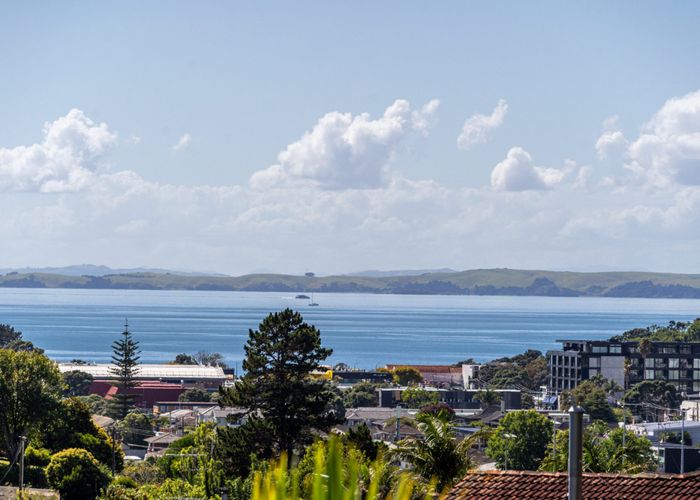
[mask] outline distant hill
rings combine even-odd
[[[0,276],[0,287],[183,290],[262,291],[293,292],[345,292],[415,294],[543,296],[558,297],[628,297],[651,298],[689,298],[700,299],[700,275],[641,272],[598,272],[594,273],[501,269],[482,269],[457,272],[437,272],[406,276],[306,276],[275,274],[254,274],[236,277],[227,276],[146,272],[117,273],[102,275],[70,275],[34,272],[26,273],[11,272]]]
[[[410,270],[392,270],[386,271],[374,270],[360,271],[362,272],[347,273],[346,276],[371,277],[379,278],[384,277],[409,276],[416,276],[426,274],[443,274],[448,273],[452,274],[457,272],[456,270],[449,268],[442,268],[440,269]]]
[[[162,274],[177,274],[187,276],[226,276],[222,274],[193,272],[187,271],[177,271],[159,268],[135,268],[117,269],[102,265],[82,264],[84,265],[76,265],[60,267],[24,268],[12,268],[0,269],[0,274],[5,274],[13,272],[21,274],[56,274],[66,276],[102,276],[118,274],[151,273]]]

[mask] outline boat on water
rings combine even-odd
[[[307,295],[303,294],[299,294],[295,296],[295,299],[309,299],[311,298]]]
[[[312,294],[311,298],[311,302],[308,305],[313,307],[318,306],[319,306],[319,304],[315,302],[313,298],[313,294]]]

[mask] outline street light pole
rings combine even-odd
[[[684,475],[684,465],[685,445],[685,441],[684,437],[685,432],[684,430],[685,426],[684,421],[685,423],[685,412],[682,408],[681,411],[681,447],[680,452],[681,450],[680,463],[680,473]]]
[[[24,468],[25,454],[25,450],[26,436],[20,436],[20,448],[21,452],[20,459],[20,468],[19,475],[20,491],[24,491]]]

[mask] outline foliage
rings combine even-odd
[[[660,433],[660,441],[673,444],[681,444],[681,432],[675,432],[665,431]],[[688,431],[684,431],[683,436],[683,444],[686,446],[692,446],[692,437]]]
[[[163,472],[157,464],[149,460],[130,463],[127,463],[122,470],[122,476],[132,478],[137,484],[160,483],[166,478]]]
[[[86,450],[73,448],[64,450],[54,455],[46,469],[48,481],[52,488],[58,491],[63,499],[70,500],[85,500],[97,498],[101,491],[106,488],[110,481],[110,477],[106,468],[102,465]]]
[[[391,371],[392,377],[393,382],[401,386],[408,386],[418,384],[423,381],[423,377],[421,373],[416,369],[412,367],[404,366],[400,366]]]
[[[468,454],[471,444],[471,440],[463,440],[457,444],[452,416],[449,412],[442,412],[437,415],[426,413],[419,413],[416,418],[418,430],[423,434],[422,438],[408,438],[399,442],[395,454],[399,458],[408,462],[412,465],[414,471],[426,482],[435,481],[438,491],[452,485],[457,479],[461,479],[467,470],[474,465]]]
[[[145,445],[146,443],[145,439],[154,435],[153,428],[150,418],[145,414],[137,412],[130,412],[126,417],[117,424],[117,428],[121,437],[122,441],[128,444]]]
[[[223,360],[223,356],[219,353],[212,353],[205,351],[200,351],[194,354],[193,358],[198,365],[205,366],[212,366],[216,367],[227,368],[227,364]]]
[[[481,390],[475,393],[472,399],[476,402],[479,402],[482,408],[487,408],[487,407],[499,404],[501,400],[501,396],[496,392],[487,388],[486,390]]]
[[[486,454],[495,460],[498,468],[503,469],[507,468],[513,470],[537,470],[544,456],[548,445],[552,437],[553,423],[546,417],[533,410],[521,410],[507,413],[489,438]]]
[[[87,373],[77,370],[73,370],[63,373],[62,375],[65,387],[63,393],[64,397],[79,396],[85,396],[89,394],[90,386],[93,380],[93,376]]]
[[[596,421],[586,427],[583,436],[583,472],[608,473],[623,473],[634,474],[647,471],[653,471],[656,467],[656,459],[651,447],[651,443],[645,436],[637,436],[634,432],[626,431],[621,428],[610,429],[604,421]],[[568,467],[568,448],[569,430],[557,431],[556,446],[556,455],[553,451],[554,445],[553,441],[549,444],[547,454],[540,466],[540,470],[565,472]],[[623,447],[623,433],[625,433],[625,442]]]
[[[409,387],[402,391],[401,400],[407,408],[420,408],[427,405],[434,404],[438,404],[439,396],[437,391],[431,391],[418,387]]]
[[[345,407],[349,408],[368,407],[374,407],[378,406],[378,396],[377,389],[379,385],[369,382],[365,382],[363,381],[356,384],[343,392],[343,396]]]
[[[184,353],[182,353],[177,355],[172,363],[172,364],[185,365],[195,365],[198,363],[197,362],[192,355]]]
[[[372,461],[376,459],[379,449],[379,444],[372,439],[370,431],[365,422],[349,428],[345,441],[347,445],[354,448],[363,453],[363,454],[367,459]]]
[[[28,446],[25,451],[25,464],[43,467],[47,466],[51,458],[51,454],[50,450],[43,448],[36,448],[32,446]]]
[[[610,339],[611,342],[632,341],[639,341],[643,340],[650,341],[672,341],[695,342],[700,341],[700,317],[691,322],[683,322],[671,321],[665,326],[653,325],[643,328],[635,328],[625,332],[621,335],[615,336]]]
[[[126,325],[121,339],[116,341],[112,345],[113,352],[112,359],[112,363],[114,366],[110,368],[110,372],[115,378],[115,385],[118,389],[118,393],[113,396],[108,405],[110,414],[116,418],[123,419],[131,410],[133,406],[134,395],[127,392],[136,385],[135,379],[139,356],[139,343],[133,339],[132,333],[128,329]]]
[[[77,398],[69,398],[60,402],[53,410],[45,422],[41,432],[36,432],[33,440],[54,453],[69,448],[81,448],[87,450],[100,462],[106,466],[111,468],[114,459],[115,470],[121,470],[125,458],[121,447],[116,445],[103,429],[96,426],[92,420],[88,407]]]
[[[678,392],[675,386],[671,383],[661,380],[646,380],[632,386],[623,397],[623,402],[642,406],[632,406],[633,412],[638,415],[643,415],[649,420],[654,420],[658,421],[666,408],[674,409],[679,407],[682,400],[682,396]]]
[[[89,408],[90,414],[97,415],[107,415],[108,412],[107,401],[106,399],[96,394],[92,394],[85,396],[79,396],[75,397]]]
[[[436,416],[441,413],[444,413],[450,416],[450,418],[453,418],[456,412],[446,403],[441,402],[436,404],[429,404],[424,406],[420,408],[420,413],[425,413],[430,414]]]
[[[158,484],[149,484],[144,486],[139,489],[139,493],[145,496],[141,498],[148,499],[189,498],[212,498],[207,496],[204,488],[200,485],[195,485],[183,479],[169,478]]]
[[[344,421],[344,412],[338,414],[337,397],[331,390],[327,381],[310,379],[310,373],[320,368],[320,362],[326,359],[333,351],[321,346],[320,332],[313,326],[306,324],[300,314],[288,308],[278,313],[273,313],[266,317],[255,331],[251,329],[245,348],[246,355],[243,365],[246,375],[232,388],[221,388],[219,403],[222,407],[230,406],[247,408],[250,416],[259,415],[270,433],[272,443],[278,452],[286,451],[290,456],[295,448],[312,440],[312,429],[328,431],[332,425]],[[236,442],[226,442],[224,435],[220,435],[222,448],[241,444],[240,439]],[[242,427],[251,426],[256,418],[250,418]]]
[[[27,435],[42,423],[56,405],[61,392],[61,377],[56,364],[37,351],[16,351],[0,348],[0,448],[4,449],[9,456],[14,456],[19,446],[19,436]]]
[[[14,329],[11,325],[5,324],[0,324],[0,349],[7,349],[17,351],[36,351],[43,354],[43,350],[35,347],[32,342],[28,341],[22,339],[22,333],[19,331]]]
[[[203,389],[199,388],[190,388],[185,391],[178,397],[178,401],[185,402],[207,402],[211,401],[211,393]]]
[[[540,351],[530,349],[525,352],[512,357],[499,358],[480,366],[478,379],[485,387],[494,389],[519,388],[525,388],[538,391],[541,385],[546,385],[548,374],[546,360]]]
[[[593,420],[602,420],[608,422],[617,422],[617,417],[613,410],[612,405],[608,402],[606,389],[604,389],[605,383],[605,379],[602,377],[583,381],[575,388],[570,391],[562,393],[563,403],[567,407],[574,404],[580,405],[590,417]]]
[[[406,474],[402,474],[389,485],[390,475],[387,468],[387,463],[381,458],[369,465],[358,459],[348,459],[352,454],[352,450],[348,451],[337,438],[332,437],[327,444],[320,442],[312,447],[297,468],[289,468],[284,453],[277,463],[266,469],[254,472],[251,500],[295,500],[301,498],[312,500],[351,500],[362,498],[369,500],[377,500],[381,498],[391,498],[395,500],[410,500],[415,486],[413,481]]]
[[[275,444],[273,440],[273,431],[271,423],[254,415],[250,415],[246,424],[235,427],[217,427],[217,432],[220,445],[217,449],[217,457],[222,461],[225,471],[235,477],[243,478],[250,474],[252,462],[251,455],[258,459],[269,459],[273,457]]]

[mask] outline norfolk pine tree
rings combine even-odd
[[[136,385],[135,380],[136,370],[140,356],[139,343],[133,339],[132,335],[128,328],[128,322],[127,322],[121,338],[112,344],[113,353],[112,358],[113,366],[109,369],[115,380],[114,384],[118,389],[118,391],[109,402],[109,413],[114,417],[118,419],[123,419],[130,412],[133,407],[133,402],[135,395],[126,392]]]

